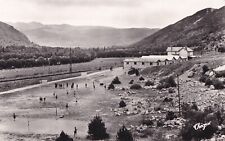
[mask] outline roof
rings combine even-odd
[[[135,58],[127,59],[123,60],[126,62],[154,62],[163,61],[176,59],[176,60],[180,58],[179,56],[171,55],[152,55],[148,56],[143,56],[139,58]]]
[[[169,52],[177,52],[181,50],[182,49],[187,49],[188,52],[192,52],[193,50],[191,48],[187,47],[168,47],[166,51]]]

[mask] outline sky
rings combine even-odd
[[[191,15],[200,10],[206,8],[219,8],[225,5],[225,0],[0,0],[0,21],[5,22],[40,22],[46,24],[65,24],[78,25],[101,26],[110,26],[122,28],[135,27],[162,28],[179,20],[187,16]]]

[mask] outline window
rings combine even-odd
[[[144,61],[143,63],[142,61],[142,65],[145,65]]]
[[[153,65],[152,61],[151,63],[150,61],[150,65]]]
[[[130,62],[126,62],[127,66],[129,63]]]
[[[134,62],[134,65],[138,64],[136,63],[138,62]]]

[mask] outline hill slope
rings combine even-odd
[[[109,27],[91,26],[75,26],[63,24],[61,25],[46,25],[39,23],[33,22],[31,23],[11,23],[13,26],[22,32],[29,37],[30,40],[37,43],[41,45],[52,46],[60,46],[65,47],[69,46],[92,47],[99,47],[116,45],[120,46],[129,44],[134,43],[152,34],[158,30],[159,29],[137,28],[130,28],[122,29]]]
[[[31,44],[31,43],[27,37],[22,33],[17,30],[13,27],[5,23],[1,22],[0,23],[0,46],[6,47],[5,46],[15,45],[20,46],[20,45],[27,46]]]
[[[174,24],[168,26],[151,35],[136,43],[129,46],[131,47],[142,50],[147,50],[151,51],[152,50],[165,51],[165,49],[169,46],[188,46],[193,47],[191,46],[207,47],[211,48],[222,44],[224,45],[225,33],[225,7],[223,7],[219,9],[214,9],[208,8],[200,11],[191,16],[185,18],[181,20]]]

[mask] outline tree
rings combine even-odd
[[[109,83],[108,90],[112,89],[113,91],[115,88],[115,86],[111,83],[110,85]]]
[[[100,116],[95,116],[91,121],[88,126],[88,138],[96,140],[100,140],[104,139],[109,138],[109,134],[106,131],[105,123],[102,120]]]
[[[112,81],[112,84],[121,84],[121,82],[118,77],[117,75]]]
[[[122,99],[119,104],[120,109],[121,108],[126,107],[126,104]]]
[[[55,140],[58,141],[73,141],[73,139],[68,136],[68,135],[64,133],[64,132],[63,130],[60,134],[60,136]]]
[[[130,89],[141,89],[142,87],[142,86],[138,84],[134,84],[130,86]]]
[[[117,141],[134,141],[134,140],[130,131],[128,130],[127,129],[123,124],[122,129],[121,127],[117,133]]]
[[[202,74],[205,74],[209,69],[207,65],[203,65],[202,70],[203,71]]]

